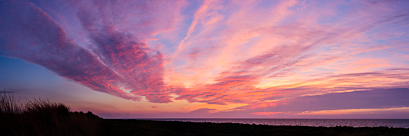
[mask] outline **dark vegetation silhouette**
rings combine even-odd
[[[61,136],[84,135],[96,135],[98,125],[101,119],[101,118],[95,115],[90,112],[86,113],[80,112],[70,112],[70,108],[64,104],[58,103],[52,103],[46,100],[36,99],[27,102],[22,104],[17,101],[13,96],[11,92],[2,92],[0,98],[0,136],[15,135],[23,136],[40,135]]]
[[[329,127],[285,126],[274,126],[249,124],[227,123],[199,123],[189,122],[167,121],[133,120],[109,119],[103,119],[90,112],[85,113],[81,112],[72,112],[68,106],[60,103],[53,103],[46,100],[36,99],[21,104],[13,96],[11,92],[0,92],[0,136],[38,136],[91,136],[95,135],[102,136],[125,136],[129,135],[156,136],[188,135],[195,136],[215,136],[213,135],[234,136],[238,135],[247,136],[258,136],[262,135],[281,136],[315,136],[319,135],[332,136],[405,136],[409,135],[409,129],[401,128],[375,127],[367,127],[357,128],[342,126],[344,127]]]

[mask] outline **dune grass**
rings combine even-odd
[[[46,100],[36,99],[29,101],[25,103],[20,103],[13,97],[12,93],[7,92],[3,92],[0,96],[0,135],[6,136],[9,135],[17,135],[21,136],[30,135],[53,135],[57,136],[86,135],[95,135],[98,130],[98,125],[101,118],[95,115],[90,112],[86,113],[80,112],[71,112],[69,107],[61,103],[53,103]]]

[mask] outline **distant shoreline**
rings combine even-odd
[[[141,120],[127,119],[129,120],[117,119],[103,119],[102,128],[104,130],[108,130],[101,135],[112,135],[116,134],[123,135],[272,135],[276,136],[287,135],[297,135],[301,136],[316,135],[326,135],[330,136],[337,135],[382,135],[401,136],[409,134],[409,129],[401,128],[375,127],[361,127],[357,128],[344,126],[332,127],[322,127],[300,126],[276,126],[233,123],[220,123],[198,122],[165,121]]]
[[[332,119],[316,118],[317,119],[311,118],[103,118],[106,119],[119,119],[130,120],[128,119],[135,120],[155,120],[172,119],[256,119],[254,120],[263,119],[280,120],[409,120],[409,119]]]
[[[378,127],[401,128],[409,128],[409,119],[277,119],[263,118],[265,119],[259,118],[135,118],[133,119],[121,119],[124,120],[141,120],[164,121],[171,121],[192,122],[215,123],[228,123],[251,124],[261,125],[278,126],[299,126],[328,127],[345,126],[358,128],[361,127]]]

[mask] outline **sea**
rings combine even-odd
[[[192,119],[178,119],[172,118],[174,119],[150,119],[148,120],[165,121],[170,121],[193,122],[198,122],[221,123],[231,123],[250,124],[261,125],[282,126],[298,126],[331,127],[341,126],[358,127],[378,127],[401,128],[409,128],[409,119],[212,119],[208,118]]]

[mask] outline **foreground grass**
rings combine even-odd
[[[3,93],[0,97],[0,136],[27,136],[25,135],[33,136],[91,136],[95,135],[102,136],[126,136],[130,135],[147,136],[180,136],[184,135],[193,136],[223,136],[258,136],[262,135],[281,136],[314,136],[318,135],[333,136],[404,136],[409,135],[409,129],[399,128],[376,127],[372,128],[368,127],[359,128],[345,127],[333,127],[329,128],[323,127],[286,126],[249,125],[247,124],[221,123],[198,123],[188,122],[166,121],[133,120],[103,119],[89,112],[85,113],[81,112],[71,112],[69,107],[60,103],[53,103],[41,100],[34,100],[24,104],[18,105],[11,95]]]
[[[27,102],[22,104],[18,103],[10,93],[0,93],[0,135],[3,136],[13,135],[22,136],[42,135],[47,136],[59,136],[88,135],[95,135],[99,130],[99,125],[102,119],[95,115],[90,112],[86,113],[78,112],[71,112],[69,107],[63,104],[59,103],[52,103],[48,101],[38,99]]]

